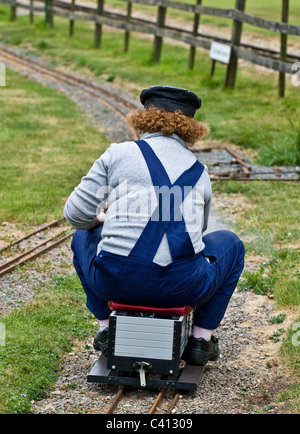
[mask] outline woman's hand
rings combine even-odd
[[[94,221],[95,221],[95,220],[99,222],[99,224],[103,224],[105,220],[106,215],[102,210],[98,216],[97,214],[97,216]]]
[[[101,211],[100,214],[97,215],[95,219],[94,219],[92,224],[90,228],[89,229],[89,230],[93,229],[101,224],[103,224],[105,220],[106,216],[105,212]]]

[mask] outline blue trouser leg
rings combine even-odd
[[[74,235],[71,246],[73,253],[73,263],[87,297],[87,307],[94,315],[98,319],[107,319],[111,312],[107,304],[107,301],[99,297],[99,291],[97,288],[97,275],[96,277],[97,270],[93,265],[93,260],[96,258],[97,246],[101,239],[102,225],[101,225],[92,230],[77,230]]]
[[[244,257],[245,251],[244,246],[240,239],[232,232],[228,231],[217,231],[202,237],[205,244],[204,255],[211,257],[211,266],[219,269],[216,277],[214,293],[212,297],[205,303],[195,309],[194,324],[200,327],[208,329],[213,329],[217,328],[223,318],[230,299],[235,289],[244,267]]]
[[[111,286],[111,283],[98,267],[94,265],[98,244],[101,238],[102,225],[90,231],[76,231],[72,243],[72,249],[74,254],[73,261],[76,270],[87,296],[87,306],[97,319],[106,319],[110,313],[107,303],[109,299],[114,298],[118,301],[131,300],[131,304],[150,304],[149,299],[160,300],[159,304],[166,306],[167,305],[191,304],[196,306],[194,318],[195,325],[209,329],[215,329],[220,323],[224,315],[230,299],[243,269],[244,261],[244,245],[234,233],[227,231],[219,231],[206,235],[203,239],[205,243],[204,255],[211,257],[211,264],[207,263],[203,257],[196,260],[191,269],[190,260],[185,264],[177,265],[171,270],[167,271],[168,278],[166,287],[160,287],[159,280],[160,270],[164,271],[165,267],[161,268],[154,264],[147,266],[147,270],[140,264],[133,263],[123,268],[122,272],[111,269],[113,263],[109,262],[110,271],[115,275],[119,276],[118,283]],[[194,285],[194,289],[178,297],[174,295],[175,288],[189,287],[192,280],[194,283],[199,282],[198,291]],[[148,278],[145,283],[146,270]],[[125,275],[123,270],[127,269]],[[117,258],[117,263],[121,259]]]

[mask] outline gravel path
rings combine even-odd
[[[53,282],[51,276],[60,274],[73,273],[72,258],[70,247],[70,239],[52,250],[49,250],[45,256],[39,257],[28,265],[26,265],[0,278],[0,314],[4,314],[19,306],[34,297],[36,288],[45,289]],[[27,234],[14,223],[3,222],[0,225],[0,249],[17,239],[22,237]],[[60,226],[51,230],[51,235],[47,231],[34,236],[29,240],[23,241],[11,257],[13,257],[30,248],[51,236],[53,236],[64,230],[69,230],[70,226]],[[5,263],[9,258],[8,253],[4,252],[0,257],[0,264]],[[40,226],[33,227],[28,233],[45,225]]]
[[[219,339],[222,353],[218,362],[209,364],[203,379],[196,392],[190,392],[182,395],[175,409],[175,414],[242,414],[263,411],[275,414],[287,411],[279,403],[273,402],[274,394],[278,391],[287,387],[292,381],[280,364],[277,353],[281,342],[275,342],[271,339],[278,326],[270,325],[270,318],[276,314],[272,302],[263,296],[258,296],[248,292],[235,292],[221,327],[216,333]],[[46,399],[33,403],[33,413],[104,413],[117,390],[116,387],[86,383],[86,376],[97,359],[98,355],[92,348],[92,336],[84,342],[76,342],[72,353],[67,356],[62,364],[64,368],[62,374],[54,387],[48,394]],[[127,395],[127,399],[119,404],[116,413],[123,414],[136,414],[148,412],[155,396],[155,391],[134,390]],[[167,395],[172,395],[170,390]],[[162,406],[161,412],[165,411]]]
[[[280,326],[271,323],[270,318],[284,311],[276,312],[272,300],[247,292],[236,291],[229,306],[224,321],[215,334],[219,339],[222,353],[219,361],[209,365],[203,379],[196,392],[184,394],[179,401],[175,409],[177,414],[222,413],[235,414],[253,412],[283,413],[289,411],[284,405],[276,402],[276,393],[292,383],[293,379],[280,362],[278,355],[280,344],[271,337]],[[62,372],[54,388],[49,391],[45,399],[33,403],[33,413],[104,413],[116,391],[116,387],[86,383],[86,377],[98,357],[92,346],[92,336],[84,342],[75,342],[73,351],[65,357],[62,363]],[[15,271],[11,274],[0,279],[1,314],[7,312],[34,297],[36,287],[47,287],[53,274],[73,273],[71,253],[69,247],[70,241],[49,252],[46,257],[36,260],[31,267],[21,271]],[[92,122],[105,132],[110,140],[116,140],[124,126],[116,119],[112,123],[109,116],[104,116],[98,101],[94,101],[90,98],[84,98],[66,85],[59,89],[80,104],[81,108],[90,116]],[[211,229],[229,227],[234,221],[234,208],[241,206],[241,197],[236,197],[223,195],[215,197]],[[135,390],[129,393],[128,398],[116,409],[120,413],[143,413],[149,411],[155,392]],[[11,240],[14,235],[18,239],[23,232],[11,223],[3,222],[0,226],[0,239],[3,245]],[[264,258],[249,258],[245,268],[256,270]],[[284,324],[285,329],[293,322],[293,312],[283,312],[288,314]],[[133,402],[132,397],[143,398]],[[230,215],[226,212],[229,208],[233,211]],[[49,81],[43,84],[52,85]],[[125,93],[119,88],[119,93]]]
[[[197,391],[183,394],[174,410],[174,414],[244,414],[250,412],[285,413],[289,410],[282,404],[275,402],[276,393],[287,388],[294,380],[281,364],[278,353],[281,343],[272,338],[279,326],[270,322],[270,318],[284,311],[276,311],[271,299],[248,292],[240,292],[236,291],[231,301],[222,324],[215,334],[220,339],[221,357],[217,362],[209,364]],[[117,387],[87,383],[86,377],[99,355],[92,348],[93,335],[83,342],[76,341],[72,352],[65,356],[61,364],[62,372],[56,384],[48,393],[46,398],[33,403],[33,414],[43,414],[104,413],[117,390]],[[49,252],[46,257],[37,259],[30,267],[13,273],[0,279],[1,311],[5,313],[34,297],[35,287],[46,288],[51,281],[51,275],[73,273],[71,252],[69,247],[70,243],[66,243]],[[156,395],[156,391],[136,389],[128,393],[126,399],[119,404],[116,413],[123,414],[140,414],[148,412]],[[230,198],[225,195],[215,198],[210,230],[228,227],[233,217],[219,210],[226,208]],[[20,230],[11,225],[1,225],[0,230],[0,238],[8,240],[15,230],[20,235]],[[264,258],[250,258],[246,265],[248,269],[255,270]],[[285,329],[293,321],[292,312],[284,312],[288,315],[284,323]],[[163,403],[160,412],[165,411]],[[237,207],[240,200],[235,198]],[[168,390],[167,397],[173,393]]]

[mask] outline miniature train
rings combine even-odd
[[[181,359],[192,329],[192,321],[193,309],[189,306],[185,306],[173,308],[159,308],[147,306],[135,306],[117,303],[112,301],[108,303],[112,311],[109,320],[108,353],[106,358],[102,353],[87,378],[87,382],[93,382],[120,385],[127,385],[140,387],[163,388],[168,388],[180,390],[196,390],[198,383],[203,371],[204,367],[188,365]]]

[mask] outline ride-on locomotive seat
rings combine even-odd
[[[181,358],[192,330],[192,320],[193,308],[189,306],[184,306],[168,308],[129,305],[110,301],[109,306],[112,311],[109,320],[108,352],[107,357],[101,355],[88,376],[88,382],[93,382],[144,387],[161,387],[185,390],[196,390],[199,379],[203,371],[203,367],[199,366],[184,365]],[[151,374],[160,374],[160,378],[156,375]]]

